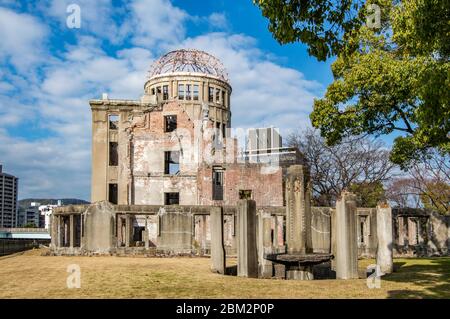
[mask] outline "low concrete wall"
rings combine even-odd
[[[48,244],[49,240],[40,240],[20,239],[0,239],[0,256],[3,256],[16,253],[19,252],[39,247],[39,244]]]
[[[209,255],[211,247],[210,213],[214,206],[199,206],[179,205],[169,206],[147,205],[101,205],[97,203],[92,205],[75,205],[56,208],[51,220],[52,250],[55,254],[93,254],[97,253],[134,254],[176,254]],[[405,256],[449,255],[449,216],[444,216],[420,210],[393,210],[394,242],[394,257]],[[357,208],[358,256],[375,258],[377,245],[376,222],[376,208]],[[331,253],[331,239],[334,233],[330,218],[335,208],[323,207],[312,207],[311,212],[312,246],[314,252]],[[272,223],[270,228],[266,226],[272,240],[272,251],[280,253],[284,252],[285,224],[285,207],[257,207],[257,214],[271,215]],[[224,245],[227,256],[237,256],[237,230],[236,207],[223,206],[224,224]],[[81,245],[72,247],[63,245],[62,237],[70,233],[70,228],[66,229],[60,224],[58,229],[58,219],[63,217],[67,220],[72,215],[82,215],[82,226],[75,230],[80,232]],[[420,231],[419,242],[414,245],[407,239],[413,228],[407,229],[409,219],[418,220]],[[125,225],[126,218],[130,218],[129,223]]]

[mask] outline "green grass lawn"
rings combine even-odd
[[[350,280],[332,280],[292,281],[269,279],[252,279],[214,274],[209,271],[210,263],[209,258],[154,258],[132,257],[64,257],[42,256],[43,250],[36,250],[0,258],[0,298],[450,298],[450,258],[400,259],[395,259],[396,272],[383,277],[380,288],[369,289],[366,284],[366,279]],[[78,264],[81,270],[81,289],[68,289],[66,285],[67,266],[71,264]],[[362,273],[373,260],[361,260],[359,265]]]

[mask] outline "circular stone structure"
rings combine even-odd
[[[168,52],[153,63],[149,69],[148,78],[144,86],[145,95],[156,97],[157,103],[166,103],[175,102],[182,107],[192,120],[200,120],[206,117],[211,121],[215,128],[225,131],[231,126],[231,104],[230,100],[232,90],[226,69],[220,60],[208,53],[203,51],[190,49],[182,49],[174,51]]]
[[[269,254],[264,258],[273,262],[285,265],[286,269],[286,279],[307,280],[312,280],[314,279],[312,266],[326,262],[328,262],[335,257],[331,254],[318,253],[296,254],[289,254],[283,253],[279,254]]]

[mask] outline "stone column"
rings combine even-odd
[[[336,230],[335,228],[336,252],[335,258],[336,266],[336,279],[358,279],[358,260],[357,237],[357,232],[356,217],[357,213],[356,208],[356,195],[352,193],[344,191],[336,204],[335,221]]]
[[[238,234],[238,259],[237,272],[238,276],[244,277],[257,278],[258,276],[258,264],[256,232],[256,204],[254,200],[239,200],[237,207],[238,216],[239,220],[238,225],[239,229]]]
[[[222,207],[212,207],[210,214],[210,219],[211,241],[211,271],[215,273],[225,274],[226,264],[226,258],[224,244],[224,227],[223,212]],[[203,226],[206,228],[206,225]]]
[[[70,247],[73,248],[74,246],[75,235],[74,226],[74,216],[72,213],[69,218],[70,218],[69,225],[69,237]]]
[[[142,234],[145,249],[148,249],[149,247],[149,233],[148,220],[148,216],[146,216],[145,219],[145,229]]]
[[[331,222],[331,226],[330,245],[330,251],[333,256],[336,257],[336,209],[331,209],[330,212]],[[336,258],[335,258],[331,260],[331,269],[336,272]]]
[[[293,165],[288,168],[286,182],[286,236],[287,254],[301,254],[312,253],[311,220],[311,211],[308,173],[305,167],[301,165]]]
[[[377,207],[377,238],[378,242],[377,249],[377,255],[376,259],[382,273],[388,274],[393,272],[393,239],[392,216],[392,210],[390,206],[386,203],[380,203]]]
[[[258,250],[259,272],[259,276],[262,278],[271,278],[273,273],[272,262],[264,258],[267,255],[273,253],[272,248],[272,240],[271,236],[272,228],[272,218],[270,214],[262,211],[258,215]]]
[[[130,215],[126,214],[125,217],[125,222],[126,220],[125,227],[125,247],[130,247],[130,238],[131,234],[130,233],[131,227],[130,223],[131,225]]]
[[[54,249],[58,247],[59,246],[58,239],[58,216],[54,214],[53,214],[51,215],[50,216],[50,221],[51,221],[50,225],[51,243],[51,248]]]
[[[56,245],[57,247],[61,247],[63,243],[62,240],[61,222],[61,217],[60,215],[56,215],[56,228],[57,226],[56,233],[57,234],[56,241]]]

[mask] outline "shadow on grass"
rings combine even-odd
[[[413,287],[422,288],[421,290],[394,290],[388,291],[388,298],[450,298],[450,258],[446,257],[436,258],[414,259],[397,262],[394,263],[394,268],[397,271],[392,274],[383,276],[383,280],[402,283],[408,283],[413,285]]]

